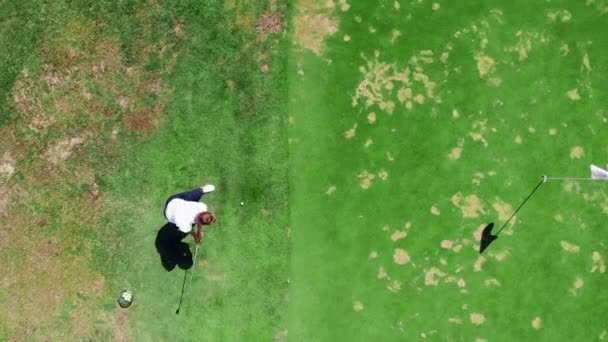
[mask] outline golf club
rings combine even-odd
[[[179,305],[176,311],[176,314],[179,314],[182,302],[184,291],[186,279],[187,273],[187,269],[184,274],[184,278],[183,282],[182,289],[180,297]]]
[[[193,277],[193,273],[194,267],[196,263],[196,260],[200,244],[198,244],[196,245],[195,254],[193,259],[193,263],[191,271],[191,276],[189,284],[189,289],[191,289],[191,286]]]
[[[184,276],[184,277],[180,299],[179,305],[177,311],[176,309],[176,314],[179,314],[183,298],[185,285],[187,275],[188,271],[186,269]],[[191,276],[189,284],[189,289],[191,286],[194,266],[196,262],[196,259],[198,252],[200,244],[196,244],[195,254],[193,259],[193,263],[191,267]]]

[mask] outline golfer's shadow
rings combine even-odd
[[[162,266],[168,271],[172,271],[177,266],[181,269],[189,269],[193,264],[193,256],[188,245],[181,240],[188,235],[178,230],[177,226],[172,223],[168,223],[159,229],[155,242],[156,249],[160,256]]]

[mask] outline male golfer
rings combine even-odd
[[[210,225],[215,223],[216,219],[214,215],[207,210],[207,205],[201,202],[198,202],[203,195],[215,191],[215,186],[208,184],[188,192],[179,193],[169,197],[166,202],[164,207],[163,214],[168,221],[176,225],[179,231],[183,233],[182,238],[190,232],[198,245],[204,236],[202,225]],[[192,228],[196,223],[198,230],[196,231]]]

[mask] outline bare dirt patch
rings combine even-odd
[[[9,193],[8,194],[8,189],[2,185],[0,185],[0,215],[3,215],[6,211],[8,207],[11,202],[11,197]],[[6,241],[8,241],[8,237],[6,236],[2,236],[5,234],[8,235],[8,233],[3,230],[2,230],[3,235],[1,235],[0,236],[0,244]]]
[[[573,159],[579,159],[583,157],[584,155],[584,151],[583,147],[579,146],[575,146],[570,149],[570,158]]]
[[[381,266],[378,271],[377,278],[379,279],[383,279],[387,277],[388,276],[386,271],[384,267]]]
[[[489,278],[484,281],[485,286],[488,287],[493,287],[493,286],[497,287],[501,286],[500,282],[495,278]]]
[[[364,306],[362,302],[360,301],[355,301],[353,305],[353,310],[357,312],[359,312],[363,310],[364,308]]]
[[[436,216],[440,216],[441,212],[440,212],[439,208],[435,207],[437,206],[432,206],[431,209],[431,213]]]
[[[498,261],[502,261],[506,260],[509,256],[510,255],[510,251],[508,250],[502,250],[504,251],[495,252],[493,253],[493,257]]]
[[[483,324],[485,321],[486,320],[484,315],[479,313],[471,313],[470,316],[470,320],[472,324],[479,325]]]
[[[118,309],[112,313],[109,317],[111,332],[112,330],[115,341],[123,342],[127,342],[132,340],[129,327],[129,318],[130,316],[128,311],[122,309]]]
[[[75,155],[77,155],[80,149],[86,140],[81,137],[73,137],[71,138],[67,138],[60,140],[57,144],[53,146],[47,151],[46,155],[49,162],[56,165],[65,160]]]
[[[581,190],[581,187],[579,183],[574,181],[568,180],[564,182],[563,189],[567,192],[572,193],[579,194]]]
[[[365,171],[362,172],[357,176],[360,180],[360,185],[362,189],[369,189],[369,188],[372,184],[372,182],[375,177],[375,175],[365,170]]]
[[[540,317],[536,317],[531,321],[531,325],[533,329],[538,330],[541,328],[542,323],[542,319]]]
[[[445,249],[451,249],[454,243],[453,241],[449,240],[445,240],[441,241],[441,247]]]
[[[369,124],[375,124],[376,120],[376,114],[374,112],[370,112],[372,113],[369,113],[367,117]]]
[[[282,28],[282,24],[283,14],[279,13],[265,12],[262,16],[258,21],[256,25],[256,30],[257,34],[264,35],[271,33],[276,33],[281,32]]]
[[[599,273],[605,273],[606,269],[605,263],[603,258],[599,252],[595,251],[592,254],[592,259],[593,265],[592,263],[591,273],[595,273],[593,272],[599,271]]]
[[[581,69],[586,71],[589,72],[592,70],[590,63],[589,57],[588,53],[585,53],[583,57],[583,61],[582,63],[583,65]]]
[[[521,144],[522,143],[522,139],[520,135],[518,135],[514,138],[514,142],[517,144]]]
[[[163,88],[161,79],[156,78],[152,79],[141,81],[138,86],[139,91],[144,94],[153,95],[158,95],[162,92]]]
[[[453,160],[457,160],[461,157],[463,149],[462,147],[454,147],[448,156],[449,159]]]
[[[503,222],[509,219],[510,216],[512,215],[513,209],[511,205],[503,201],[498,198],[496,198],[496,202],[493,203],[493,207],[496,211],[498,214],[498,220]]]
[[[387,63],[380,59],[380,52],[376,50],[372,59],[364,56],[365,64],[360,66],[359,70],[363,75],[363,80],[358,84],[355,94],[352,98],[352,106],[355,107],[361,103],[367,108],[374,105],[391,115],[397,104],[404,105],[407,110],[413,109],[415,103],[419,105],[432,102],[437,103],[442,102],[435,92],[438,84],[425,74],[425,65],[433,62],[432,50],[428,53],[421,51],[409,59],[408,66],[404,67],[399,66],[395,63]]]
[[[398,248],[394,250],[393,258],[395,263],[399,265],[404,265],[410,262],[410,257],[408,253],[404,250],[400,248]]]
[[[177,38],[180,38],[184,36],[185,35],[185,31],[184,22],[182,21],[177,21],[174,27],[174,33]]]
[[[452,196],[451,200],[454,205],[460,209],[461,209],[463,217],[468,218],[475,218],[479,217],[479,214],[485,214],[485,211],[483,205],[480,200],[476,195],[472,194],[465,197],[461,192],[459,192]]]
[[[391,240],[393,241],[397,241],[406,237],[407,237],[407,232],[403,231],[395,231],[391,236]]]
[[[14,174],[16,167],[16,161],[9,151],[7,149],[0,160],[0,180],[4,179],[7,180]]]
[[[480,255],[477,259],[475,263],[474,264],[474,272],[478,272],[482,271],[482,267],[486,260],[485,257]]]
[[[479,74],[480,77],[482,78],[487,75],[493,71],[496,63],[493,59],[487,56],[482,54],[478,54],[478,55],[474,57],[477,63],[477,67]]]
[[[393,280],[387,287],[388,290],[395,293],[399,292],[401,289],[401,282],[398,280]]]
[[[425,285],[428,286],[436,286],[439,284],[439,280],[435,277],[441,278],[445,276],[446,274],[437,268],[433,267],[427,271],[425,271]]]
[[[564,251],[572,253],[577,253],[580,251],[580,247],[577,245],[570,243],[566,241],[563,240],[559,242],[561,246]]]
[[[287,340],[288,334],[288,330],[286,329],[279,331],[274,335],[274,340],[277,341],[283,341]]]
[[[581,278],[577,278],[574,282],[572,287],[570,290],[571,293],[576,296],[577,295],[577,291],[583,287],[584,285],[584,280]]]
[[[582,98],[581,97],[578,92],[578,88],[574,88],[576,89],[569,90],[567,93],[567,97],[571,100],[574,101],[578,101]]]
[[[158,126],[162,115],[163,107],[162,103],[158,103],[155,107],[145,109],[143,108],[135,110],[133,113],[125,117],[123,120],[124,125],[128,128],[135,131],[147,132]]]
[[[356,133],[357,126],[356,122],[355,125],[351,128],[344,132],[343,134],[346,139],[350,139],[354,137]]]
[[[320,1],[306,0],[298,1],[297,9],[298,13],[294,17],[294,40],[300,46],[311,51],[317,55],[321,55],[325,47],[325,40],[328,36],[332,36],[338,31],[339,21],[331,15],[335,6],[332,1],[324,3]]]
[[[463,324],[463,323],[462,319],[456,317],[452,317],[448,319],[448,322],[454,324]]]
[[[382,181],[386,181],[388,179],[389,175],[387,171],[383,170],[382,170],[378,172],[378,178],[382,180]]]

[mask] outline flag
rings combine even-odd
[[[591,178],[594,179],[608,179],[608,171],[592,164],[590,168],[591,168]]]

